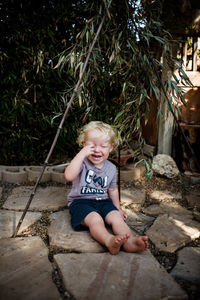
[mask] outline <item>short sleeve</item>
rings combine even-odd
[[[117,185],[117,171],[116,166],[112,164],[112,168],[113,168],[112,172],[113,174],[110,184],[108,188],[114,189]]]

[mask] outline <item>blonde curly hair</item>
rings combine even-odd
[[[79,146],[83,146],[83,144],[87,139],[88,134],[90,131],[95,129],[100,131],[103,135],[108,135],[110,138],[110,142],[113,147],[117,147],[119,143],[119,139],[117,131],[110,125],[101,121],[91,121],[91,122],[87,124],[80,129],[78,138],[77,143],[78,141]]]

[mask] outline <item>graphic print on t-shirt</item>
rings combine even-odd
[[[99,194],[101,195],[106,193],[106,189],[108,181],[108,176],[102,177],[95,174],[94,170],[89,169],[86,173],[85,178],[85,180],[86,186],[82,186],[81,189],[80,193],[86,195],[91,194]]]

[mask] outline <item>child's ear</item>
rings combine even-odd
[[[111,146],[109,153],[113,151],[114,147],[114,145],[112,143]]]

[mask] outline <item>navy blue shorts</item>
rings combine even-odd
[[[72,228],[76,231],[80,231],[87,230],[89,229],[85,226],[81,225],[81,223],[89,213],[94,212],[96,212],[100,214],[104,221],[106,216],[109,212],[110,212],[114,210],[119,210],[113,205],[112,198],[108,198],[103,200],[87,199],[76,199],[73,201],[69,207],[69,211],[71,215],[71,222]]]

